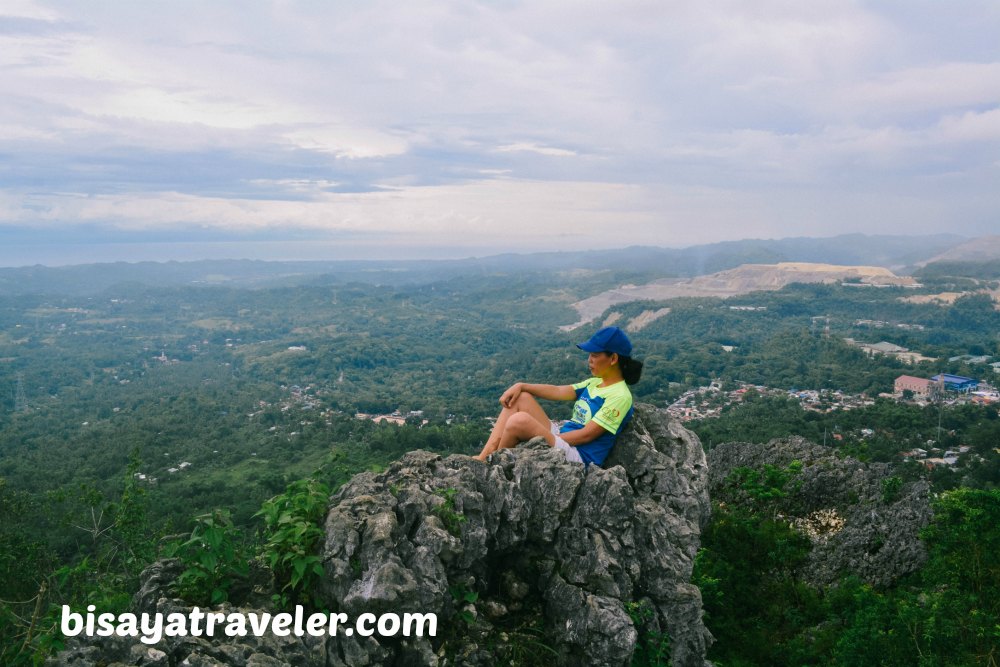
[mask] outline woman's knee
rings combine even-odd
[[[522,391],[516,398],[511,407],[517,411],[523,411],[534,405],[539,405],[535,397],[526,391]]]
[[[530,414],[539,424],[543,422],[547,424],[549,420],[545,411],[534,396],[526,392],[522,392],[514,403],[513,407],[516,412]]]
[[[520,412],[511,415],[508,420],[505,430],[516,436],[527,439],[542,434],[543,428],[534,417],[527,413]]]

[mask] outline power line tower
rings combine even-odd
[[[27,402],[23,385],[23,373],[18,372],[16,378],[16,383],[14,407],[15,412],[25,412],[27,409]]]

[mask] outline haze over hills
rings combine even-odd
[[[1000,260],[1000,235],[980,237],[959,244],[925,261],[919,262],[919,267],[939,262],[979,262],[995,260]]]
[[[638,274],[637,279],[669,278],[689,278],[731,269],[746,264],[775,264],[783,262],[802,262],[886,267],[895,270],[928,260],[967,240],[957,235],[911,236],[869,236],[855,234],[826,238],[751,239],[682,248],[634,247],[596,251],[498,255],[458,260],[332,261],[274,262],[255,260],[216,260],[91,264],[51,267],[41,265],[0,269],[0,293],[48,293],[95,294],[114,285],[130,282],[158,286],[201,284],[253,287],[302,284],[332,284],[350,282],[391,285],[422,284],[472,274],[504,274],[570,270],[609,271]]]

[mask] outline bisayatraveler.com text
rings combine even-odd
[[[88,605],[86,614],[73,612],[68,605],[62,605],[61,631],[64,636],[73,637],[83,634],[89,637],[138,637],[144,644],[157,644],[164,636],[171,637],[244,637],[250,634],[260,637],[267,633],[279,636],[353,636],[408,637],[437,636],[437,614],[406,613],[402,614],[388,613],[377,615],[363,612],[352,622],[346,613],[306,613],[301,605],[296,606],[293,613],[220,612],[202,611],[196,606],[187,613],[120,613],[97,613],[94,605]]]

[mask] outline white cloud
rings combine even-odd
[[[244,199],[197,196],[174,192],[93,196],[34,195],[28,209],[20,198],[0,198],[0,217],[13,224],[72,220],[82,223],[97,223],[127,230],[149,230],[191,226],[229,230],[291,229],[330,232],[358,229],[368,233],[431,235],[443,241],[469,233],[479,238],[544,240],[566,237],[593,239],[608,235],[607,216],[625,214],[634,224],[649,219],[649,215],[631,203],[643,195],[641,188],[617,184],[560,182],[545,183],[504,179],[461,185],[412,188],[387,188],[373,193],[324,193],[325,182],[283,181],[279,185],[286,190],[311,193],[307,201]]]
[[[542,146],[529,142],[519,142],[496,147],[496,152],[525,152],[536,153],[540,155],[560,157],[569,157],[578,155],[575,151],[554,147],[546,146]]]
[[[479,238],[513,228],[532,238],[599,239],[604,228],[632,229],[637,242],[710,239],[719,233],[793,235],[838,223],[829,212],[856,201],[955,229],[954,210],[971,220],[984,219],[996,197],[980,189],[982,170],[993,167],[1000,137],[1000,53],[972,47],[1000,31],[1000,16],[961,5],[924,13],[838,0],[701,3],[685,0],[619,2],[395,3],[158,3],[6,3],[0,14],[20,17],[0,40],[0,171],[0,191],[9,222],[91,222],[143,229],[178,224],[246,228],[368,229],[391,233],[465,234]],[[914,191],[913,178],[948,178],[955,188]],[[37,192],[42,180],[53,190],[87,195],[82,200]],[[211,184],[184,177],[189,167],[209,173]],[[851,207],[851,215],[888,228]]]
[[[371,158],[404,154],[410,146],[409,142],[401,136],[395,136],[372,128],[329,125],[304,127],[282,134],[283,137],[299,147],[348,158]]]
[[[886,115],[909,115],[917,112],[944,110],[987,104],[994,105],[1000,103],[1000,61],[988,63],[962,62],[948,62],[926,67],[907,68],[880,74],[859,82],[845,86],[834,94],[840,104],[857,115],[868,116],[876,113]]]
[[[5,0],[3,7],[0,10],[0,16],[7,17],[26,18],[47,21],[53,21],[59,19],[59,14],[37,2],[30,0]]]
[[[959,115],[950,115],[943,118],[940,123],[936,134],[939,141],[948,143],[957,142],[1000,142],[1000,106],[987,111],[981,112],[968,111]]]
[[[254,107],[243,102],[207,99],[187,92],[170,92],[155,88],[134,88],[124,92],[108,96],[90,103],[84,102],[79,107],[89,115],[116,118],[126,118],[165,124],[199,124],[214,128],[247,130],[272,123],[283,117],[279,111],[262,107]]]
[[[747,79],[761,81],[769,79],[783,83],[835,79],[855,71],[867,59],[877,54],[893,31],[882,19],[852,3],[835,1],[797,2],[793,0],[782,0],[762,3],[731,2],[702,4],[694,26],[685,23],[684,29],[693,32],[692,38],[698,42],[689,52],[688,65],[735,82]],[[708,33],[704,36],[698,33],[698,28]]]

